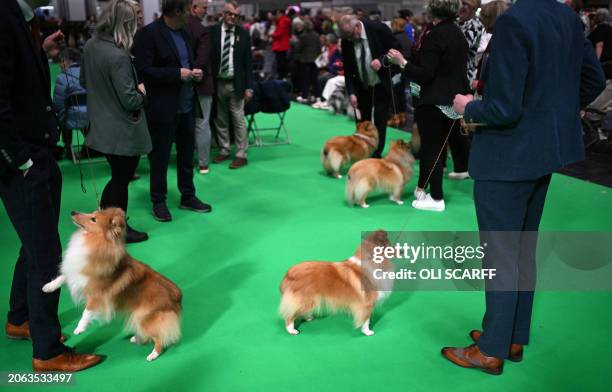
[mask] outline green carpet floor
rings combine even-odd
[[[144,359],[152,347],[131,345],[119,319],[108,325],[94,324],[83,336],[71,336],[68,343],[83,352],[94,352],[108,356],[101,365],[75,375],[76,385],[69,390],[106,391],[122,388],[131,391],[321,391],[577,391],[609,390],[612,318],[610,293],[539,293],[536,298],[532,338],[522,364],[508,363],[501,378],[455,367],[441,357],[440,348],[446,345],[468,345],[467,331],[479,327],[484,307],[484,294],[477,292],[396,292],[374,313],[374,337],[366,337],[352,327],[347,316],[324,317],[302,326],[300,336],[288,336],[277,313],[280,280],[289,267],[302,260],[341,260],[351,255],[359,243],[361,232],[380,228],[388,230],[475,230],[476,224],[470,181],[446,182],[447,210],[444,214],[421,212],[389,203],[386,196],[373,197],[370,209],[348,208],[343,201],[344,182],[323,176],[318,151],[329,136],[353,133],[353,123],[345,118],[295,104],[286,118],[293,140],[293,145],[250,149],[250,166],[233,172],[224,164],[211,166],[211,174],[195,178],[199,197],[215,206],[212,214],[202,215],[179,210],[174,165],[169,172],[169,203],[175,221],[163,224],[152,219],[148,197],[148,165],[143,160],[138,171],[144,178],[130,185],[130,224],[149,233],[150,241],[128,247],[130,252],[176,282],[184,291],[183,340],[151,364]],[[542,223],[542,230],[612,230],[612,195],[609,189],[556,174],[553,179]],[[91,211],[97,204],[88,176],[91,167],[100,191],[110,175],[105,163],[84,166],[88,193],[81,193],[77,166],[63,162],[64,184],[60,229],[63,245],[75,229],[69,219],[70,210]],[[6,313],[12,271],[19,243],[3,209],[0,215],[0,314]],[[30,371],[31,344],[0,339],[0,371]],[[81,313],[63,290],[59,315],[65,332],[71,334]],[[406,189],[405,200],[417,182],[414,178]],[[261,126],[274,121],[273,117],[261,116]],[[407,135],[391,130],[392,139]]]

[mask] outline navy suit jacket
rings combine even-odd
[[[520,0],[496,21],[491,51],[484,77],[483,100],[468,103],[465,113],[465,121],[473,123],[485,123],[485,127],[479,129],[474,136],[471,150],[469,168],[470,175],[476,180],[518,181],[535,179],[552,173],[564,166],[584,159],[584,152],[579,111],[594,100],[605,89],[605,75],[591,45],[584,37],[582,23],[576,14],[568,7],[554,0]]]
[[[180,75],[181,64],[178,51],[162,17],[144,27],[136,34],[134,47],[135,65],[139,79],[144,82],[147,94],[147,102],[145,109],[149,121],[161,123],[173,123],[178,110],[180,90],[183,84]],[[187,45],[189,56],[189,68],[193,69],[193,47],[191,38],[184,28],[180,32]],[[193,108],[196,114],[200,113],[197,93],[194,86]]]
[[[26,22],[16,0],[3,1],[0,17],[0,178],[15,175],[19,167],[32,157],[28,145],[55,146],[59,136],[59,128],[51,100],[49,66],[44,52],[40,47],[40,56],[37,56],[30,28]]]

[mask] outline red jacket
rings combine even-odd
[[[272,35],[273,38],[272,49],[275,52],[282,52],[290,50],[291,24],[291,19],[284,15],[283,15],[278,18],[276,25],[276,28]]]

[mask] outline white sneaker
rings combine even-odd
[[[457,180],[462,180],[470,178],[469,172],[450,172],[448,175],[449,180],[450,179]]]
[[[307,99],[300,96],[299,95],[296,99],[296,100],[298,103],[302,103],[303,104],[308,102],[308,100]]]
[[[321,102],[319,106],[319,109],[324,110],[328,110],[332,109],[330,105],[326,102],[328,101],[323,101],[325,102]]]
[[[430,194],[426,194],[425,198],[414,200],[412,204],[413,208],[421,210],[429,211],[442,212],[445,210],[445,203],[443,199],[438,201],[433,199]]]
[[[420,200],[424,199],[427,195],[426,191],[424,189],[417,187],[416,187],[414,191],[414,194],[415,200]]]
[[[315,102],[311,107],[315,109],[320,109],[321,107],[321,102]]]

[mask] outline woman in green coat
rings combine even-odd
[[[138,84],[130,53],[137,27],[137,11],[130,1],[122,0],[112,0],[104,10],[97,25],[96,34],[84,47],[81,75],[81,82],[87,90],[87,101],[90,126],[86,141],[87,146],[104,154],[111,168],[111,177],[102,194],[100,208],[118,207],[127,212],[128,200],[128,184],[133,177],[141,155],[150,153],[152,146],[143,109],[145,102],[144,86]],[[127,232],[127,243],[140,242],[149,239],[146,233],[135,231],[128,225]]]

